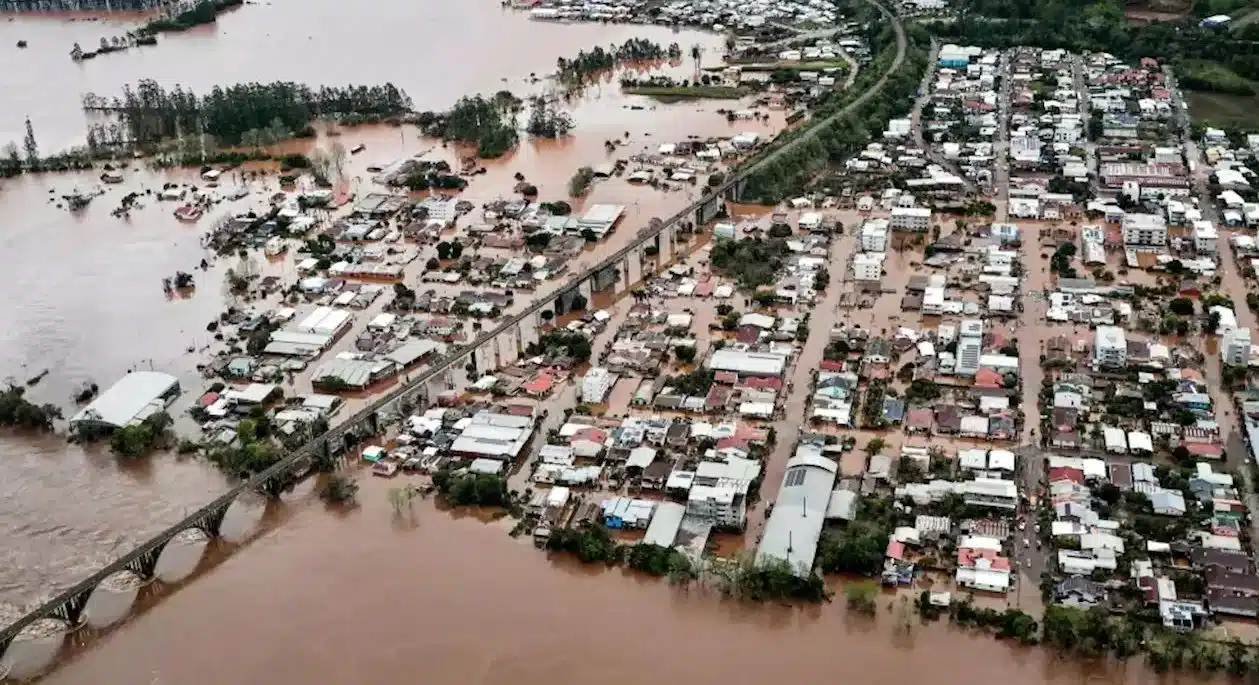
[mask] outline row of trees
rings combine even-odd
[[[1108,52],[1128,61],[1150,56],[1178,62],[1190,59],[1211,60],[1247,79],[1259,79],[1259,26],[1252,24],[1241,27],[1236,31],[1220,31],[1188,21],[1160,21],[1141,23],[1127,21],[1118,3],[1103,0],[968,0],[965,10],[955,22],[936,25],[935,30],[943,37],[951,40],[1003,48],[1024,45],[1066,49],[1078,52]]]
[[[909,110],[927,62],[927,51],[922,47],[929,41],[923,28],[911,25],[905,27],[909,41],[905,61],[899,70],[889,75],[881,90],[865,101],[860,110],[819,124],[811,138],[782,153],[775,152],[811,128],[807,127],[781,135],[763,154],[776,154],[770,162],[762,165],[746,178],[745,195],[750,201],[766,204],[775,204],[802,191],[828,163],[840,163],[857,153],[885,129],[887,121]],[[842,94],[829,97],[811,113],[819,123],[871,90],[893,64],[897,50],[895,33],[889,25],[879,24],[883,29],[870,33],[870,45],[878,51],[875,60],[859,74],[852,88]]]
[[[619,45],[613,45],[606,49],[600,46],[588,51],[582,51],[574,58],[558,58],[557,63],[558,80],[569,86],[580,86],[595,75],[613,68],[622,63],[658,60],[667,58],[672,60],[681,59],[683,49],[676,43],[670,44],[667,48],[646,39],[632,38]]]
[[[227,144],[240,144],[248,133],[271,130],[288,135],[308,130],[312,120],[330,118],[349,123],[366,123],[406,117],[411,113],[412,102],[406,93],[390,83],[374,86],[321,87],[317,89],[293,82],[251,83],[215,88],[202,97],[178,85],[168,90],[155,81],[145,79],[134,86],[125,86],[120,96],[109,98],[90,93],[83,97],[83,109],[116,118],[129,143],[143,148],[188,135],[208,134]],[[109,131],[105,124],[95,126],[98,138]]]

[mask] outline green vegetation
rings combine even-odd
[[[54,405],[50,404],[37,405],[25,399],[25,388],[11,385],[0,394],[0,426],[15,428],[41,430],[51,430],[54,426],[54,421],[61,418],[61,410]]]
[[[529,356],[536,356],[546,354],[562,354],[571,358],[578,364],[586,362],[590,359],[592,351],[591,340],[585,335],[579,332],[563,330],[552,330],[542,335],[538,341],[529,345],[526,351]]]
[[[819,539],[816,564],[823,573],[852,573],[864,575],[876,575],[882,570],[884,558],[890,532],[882,528],[879,524],[868,521],[859,520],[851,522],[841,529],[824,531]]]
[[[718,240],[711,246],[711,266],[723,275],[735,279],[740,287],[746,290],[753,290],[759,287],[773,283],[776,276],[789,252],[785,241],[780,239],[764,240],[758,238],[750,240]]]
[[[166,412],[158,412],[147,417],[140,422],[117,429],[111,434],[110,444],[113,454],[125,457],[136,457],[148,454],[167,443],[170,437],[171,417]]]
[[[163,17],[149,22],[138,31],[139,35],[149,35],[162,32],[177,32],[186,30],[197,26],[215,22],[219,13],[223,11],[243,4],[243,0],[201,0],[193,6],[172,17]]]
[[[963,4],[957,21],[932,26],[942,40],[1002,48],[1024,45],[1081,52],[1107,52],[1131,63],[1143,57],[1155,57],[1188,67],[1191,78],[1201,79],[1197,85],[1231,88],[1241,84],[1237,79],[1259,79],[1259,57],[1253,49],[1253,42],[1259,38],[1259,25],[1249,24],[1234,31],[1225,31],[1199,26],[1197,21],[1176,21],[1130,22],[1123,16],[1124,6],[1112,0],[969,0]],[[1194,15],[1209,3],[1194,2]],[[1206,68],[1193,60],[1201,60],[1215,64]]]
[[[573,197],[581,197],[587,194],[595,177],[594,171],[591,167],[583,166],[578,169],[570,179],[569,184],[569,194]]]
[[[737,560],[714,565],[713,570],[717,575],[719,589],[727,596],[754,601],[793,600],[811,602],[829,601],[830,595],[821,577],[814,573],[798,576],[786,560],[771,557],[758,563],[752,557],[748,556]]]
[[[570,132],[574,124],[572,118],[566,113],[556,110],[544,96],[535,96],[530,99],[530,115],[526,130],[532,136],[552,139],[564,137]]]
[[[481,506],[504,507],[510,506],[511,502],[505,478],[496,474],[473,474],[447,464],[433,474],[433,483],[439,495],[446,503],[456,506]]]
[[[692,396],[706,396],[714,382],[715,372],[710,369],[698,368],[687,374],[669,377],[664,386],[673,388],[676,393]]]
[[[929,42],[925,30],[916,26],[906,26],[908,44],[904,63],[899,70],[889,74],[882,87],[855,111],[831,120],[827,119],[871,92],[893,65],[897,50],[894,28],[885,22],[871,23],[867,37],[876,56],[873,62],[861,70],[851,88],[827,97],[810,115],[817,123],[803,126],[780,135],[761,153],[749,160],[749,165],[771,154],[778,155],[747,178],[743,197],[748,201],[764,204],[775,204],[804,190],[828,163],[843,161],[862,149],[885,129],[887,121],[908,111],[911,106],[927,61],[927,51],[922,47]],[[786,151],[777,154],[789,142],[806,134],[811,137]]]
[[[319,490],[319,497],[328,504],[351,505],[356,504],[359,485],[355,480],[339,474],[331,474]]]
[[[610,564],[615,563],[619,557],[618,547],[607,531],[600,525],[589,523],[576,528],[553,530],[547,541],[547,549],[554,551],[567,552],[575,555],[584,563],[602,562]]]
[[[238,423],[236,442],[229,444],[219,444],[209,448],[207,455],[210,461],[225,471],[243,479],[264,471],[279,461],[283,455],[282,449],[273,440],[273,430],[269,418],[260,412]]]
[[[713,85],[679,85],[675,86],[637,86],[622,88],[625,94],[647,96],[666,102],[693,99],[738,99],[750,94],[750,90],[742,87]]]
[[[621,64],[632,62],[655,61],[666,59],[679,59],[682,55],[682,48],[676,43],[670,44],[667,48],[646,39],[633,38],[620,45],[611,45],[608,49],[598,46],[589,51],[582,51],[574,58],[557,58],[557,74],[559,81],[569,87],[580,87],[586,83],[594,76],[612,69]]]
[[[1239,75],[1231,69],[1219,63],[1207,60],[1192,59],[1180,64],[1177,74],[1181,87],[1192,90],[1246,96],[1255,95],[1257,90],[1253,82]]]
[[[626,564],[629,568],[657,576],[668,576],[678,582],[695,578],[696,573],[690,560],[686,555],[676,549],[647,543],[639,543],[629,547],[625,555]]]
[[[1039,642],[1039,625],[1032,616],[1018,609],[1008,609],[1003,612],[988,608],[976,608],[968,601],[951,605],[951,618],[960,625],[973,625],[993,632],[996,637],[1003,639],[1014,639],[1025,645],[1035,644]]]
[[[873,582],[867,581],[848,583],[845,588],[845,595],[847,606],[856,612],[868,615],[874,615],[877,611],[877,604],[878,588]]]
[[[451,110],[443,114],[427,112],[420,115],[418,123],[424,132],[440,137],[444,140],[472,145],[476,145],[478,158],[496,158],[505,154],[515,146],[518,141],[515,118],[521,107],[521,101],[508,91],[503,90],[491,97],[479,95],[460,98]]]
[[[291,82],[251,83],[215,88],[202,97],[178,85],[168,90],[152,80],[142,80],[135,87],[125,86],[121,97],[107,98],[90,94],[83,97],[84,110],[108,113],[116,120],[115,124],[99,124],[91,130],[98,145],[129,145],[146,148],[201,131],[221,143],[231,145],[251,145],[284,139],[303,132],[317,118],[333,119],[348,123],[378,122],[407,116],[411,109],[411,99],[393,84],[374,86],[322,87],[317,89]]]

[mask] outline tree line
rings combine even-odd
[[[682,58],[682,48],[675,42],[666,47],[646,39],[632,38],[619,45],[615,44],[606,49],[599,45],[589,51],[582,51],[572,58],[557,58],[557,75],[560,82],[570,87],[583,85],[593,76],[612,69],[623,63],[650,61],[666,59],[674,60]]]
[[[885,129],[887,121],[906,112],[912,105],[919,82],[927,64],[928,53],[924,46],[929,41],[924,28],[906,25],[908,44],[905,60],[900,70],[890,75],[881,90],[864,103],[859,112],[853,112],[824,124],[812,138],[780,154],[770,163],[760,167],[746,178],[744,197],[749,201],[765,204],[775,204],[802,191],[828,163],[841,163],[862,149]],[[818,120],[828,117],[871,89],[894,61],[897,49],[894,30],[889,26],[873,27],[868,39],[872,49],[877,50],[874,61],[859,74],[851,89],[825,100],[811,115]],[[788,142],[793,136],[789,132],[783,142]],[[808,128],[801,128],[794,135],[800,135]]]
[[[1211,60],[1245,78],[1259,80],[1259,25],[1251,24],[1232,31],[1204,27],[1193,21],[1161,21],[1142,24],[1127,21],[1119,4],[1106,0],[968,0],[957,20],[936,25],[935,30],[943,38],[956,42],[1004,48],[1022,45],[1079,52],[1107,52],[1127,61],[1151,56],[1178,63],[1188,60]]]
[[[240,144],[264,131],[306,132],[313,135],[310,124],[318,118],[330,118],[349,124],[374,122],[404,118],[411,113],[412,102],[405,92],[390,83],[372,86],[357,85],[315,88],[294,82],[248,83],[215,88],[202,97],[179,85],[167,90],[155,81],[146,78],[134,86],[125,86],[122,94],[111,98],[89,93],[83,97],[83,108],[90,113],[102,114],[113,121],[99,122],[90,128],[89,142],[99,145],[125,144],[145,148],[183,136],[210,135],[227,144]]]

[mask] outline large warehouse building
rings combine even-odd
[[[178,379],[170,374],[148,371],[141,371],[127,374],[72,418],[69,425],[73,428],[80,425],[104,428],[120,428],[142,421],[148,416],[165,410],[181,393]]]

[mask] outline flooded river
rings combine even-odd
[[[1057,660],[1045,650],[1020,650],[939,624],[899,634],[886,610],[875,621],[846,615],[840,604],[802,608],[732,604],[703,589],[678,590],[661,582],[554,560],[507,535],[508,525],[439,513],[425,502],[401,520],[386,506],[386,482],[364,478],[361,510],[327,512],[304,485],[285,502],[268,506],[261,537],[197,581],[157,601],[143,598],[141,615],[64,663],[47,681],[71,683],[384,682],[410,677],[434,683],[629,683],[663,679],[704,684],[769,681],[883,683],[1013,680],[1047,683],[1147,682],[1145,670]],[[6,69],[0,71],[0,142],[20,139],[27,114],[45,151],[78,143],[85,132],[78,99],[83,92],[111,93],[142,77],[204,90],[218,83],[281,79],[333,84],[392,80],[410,93],[419,109],[440,109],[467,92],[526,88],[523,77],[552,69],[556,58],[637,35],[685,46],[699,41],[715,56],[719,38],[646,27],[544,24],[530,21],[490,0],[354,3],[326,0],[277,0],[242,7],[210,27],[162,40],[162,44],[75,64],[66,56],[74,41],[89,46],[124,29],[118,24],[25,17],[0,23]],[[129,181],[75,217],[54,204],[60,194],[97,185],[90,173],[5,180],[0,193],[6,277],[0,285],[0,373],[21,380],[51,369],[31,395],[66,406],[76,385],[90,379],[105,386],[132,367],[174,372],[195,392],[200,349],[212,343],[204,326],[223,309],[225,259],[200,272],[200,234],[215,216],[194,227],[174,221],[169,206],[150,202],[125,222],[108,215],[121,193],[172,179],[132,170]],[[43,597],[201,504],[227,485],[216,470],[168,455],[123,465],[102,449],[82,449],[55,438],[2,438],[0,442],[5,472],[0,491],[0,600],[19,605]],[[729,134],[732,130],[711,103],[658,107],[645,100],[620,97],[609,83],[576,104],[577,136],[559,144],[525,144],[509,159],[489,164],[466,195],[478,203],[508,194],[519,170],[549,198],[560,198],[575,166],[604,161],[603,141],[629,136],[628,154],[675,136]],[[649,217],[673,214],[689,194],[634,191],[617,181],[599,184],[589,200],[630,204],[630,218],[606,250],[624,243]],[[373,129],[346,132],[345,143],[367,142],[368,152],[354,158],[352,173],[431,146],[409,131]],[[159,281],[177,270],[194,271],[200,287],[188,298],[167,300]],[[289,276],[293,257],[267,268]],[[245,208],[249,199],[213,210],[217,215]],[[737,124],[738,131],[780,123]]]
[[[720,37],[657,27],[566,25],[532,21],[489,0],[454,3],[376,3],[368,7],[329,0],[279,0],[246,6],[221,18],[216,26],[164,38],[157,48],[140,48],[74,64],[67,53],[74,42],[89,46],[126,29],[127,23],[16,16],[0,22],[0,44],[7,68],[0,71],[0,142],[21,141],[24,118],[29,115],[44,153],[81,143],[86,129],[79,102],[82,92],[113,93],[143,77],[204,92],[216,84],[289,79],[315,84],[394,82],[408,91],[418,109],[443,109],[464,93],[504,89],[529,93],[528,75],[553,70],[556,58],[639,35],[662,43],[703,44],[711,62],[720,54]],[[205,326],[225,308],[223,273],[242,266],[234,259],[214,261],[207,272],[199,271],[201,234],[221,215],[258,206],[276,179],[255,183],[252,197],[215,208],[197,225],[181,224],[171,215],[175,205],[146,198],[125,222],[109,214],[126,192],[158,189],[167,181],[197,183],[193,170],[157,175],[135,166],[122,186],[102,186],[94,173],[29,176],[0,182],[1,247],[6,258],[6,276],[0,284],[0,375],[20,383],[48,368],[49,376],[28,391],[36,400],[62,404],[68,418],[75,410],[69,400],[80,384],[91,380],[105,387],[134,367],[178,374],[189,393],[203,387],[196,367],[213,341]],[[137,464],[121,465],[103,448],[85,450],[54,438],[32,440],[0,437],[0,460],[7,466],[0,490],[0,602],[21,605],[43,598],[212,498],[227,485],[216,469],[168,455]],[[624,139],[619,157],[653,148],[669,136],[726,135],[742,130],[770,131],[782,121],[729,123],[716,112],[722,102],[661,106],[647,99],[621,96],[615,82],[591,86],[572,107],[577,134],[562,142],[525,142],[509,157],[486,164],[489,173],[478,177],[464,196],[479,203],[510,195],[517,170],[541,189],[544,199],[561,199],[574,168],[609,160],[604,141]],[[366,143],[368,151],[351,159],[348,170],[360,192],[371,191],[365,167],[434,148],[411,129],[366,128],[344,131],[342,144]],[[617,181],[598,184],[586,202],[619,202],[628,205],[626,227],[642,226],[651,216],[668,216],[688,202],[687,193],[633,190]],[[198,289],[185,298],[167,299],[160,282],[180,270],[195,273]],[[57,205],[63,194],[100,188],[107,192],[75,216]],[[294,278],[295,254],[262,268],[268,273]],[[633,233],[624,229],[612,238],[623,244]]]
[[[847,615],[840,602],[802,608],[734,603],[700,587],[682,591],[660,581],[549,558],[525,541],[508,538],[508,523],[484,523],[471,516],[454,517],[417,501],[412,516],[396,517],[386,502],[385,489],[398,483],[369,479],[360,493],[361,509],[347,514],[330,512],[317,502],[282,505],[298,513],[202,578],[170,596],[55,672],[46,681],[60,685],[135,683],[210,685],[225,682],[313,683],[390,682],[407,677],[436,685],[682,682],[701,684],[783,682],[855,684],[1012,682],[1053,684],[1150,682],[1150,674],[1136,664],[1111,667],[1055,657],[1047,650],[1016,648],[940,624],[899,632],[894,615],[882,607],[876,620]]]

